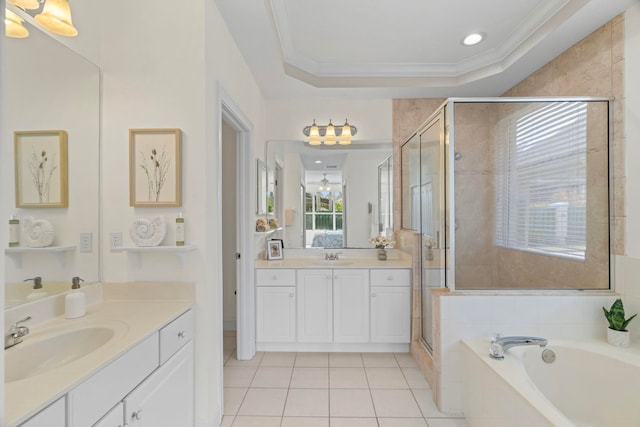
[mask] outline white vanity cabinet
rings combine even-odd
[[[20,425],[19,427],[66,427],[66,416],[65,403],[66,399],[64,397],[59,399]]]
[[[400,269],[378,269],[371,271],[371,285],[370,289],[371,297],[371,343],[409,343],[411,336],[411,279],[410,270]]]
[[[297,272],[297,324],[298,328],[297,341],[303,343],[332,343],[333,329],[333,309],[332,305],[333,285],[333,271],[326,269],[304,269]]]
[[[257,269],[256,274],[256,332],[257,342],[283,343],[296,342],[296,299],[295,270],[285,269]]]
[[[148,337],[100,371],[69,392],[69,427],[122,427],[126,426],[157,427],[193,426],[193,312],[189,310],[158,331]]]

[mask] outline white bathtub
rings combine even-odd
[[[507,351],[504,360],[494,360],[488,356],[489,340],[463,340],[464,354],[464,365],[463,409],[466,417],[472,427],[496,426],[505,427],[527,426],[586,427],[640,427],[640,346],[624,349],[616,348],[600,341],[578,342],[551,340],[546,348],[553,350],[556,356],[555,362],[547,364],[543,361],[541,355],[544,348],[536,347],[515,347]]]

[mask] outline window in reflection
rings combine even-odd
[[[307,190],[305,193],[305,228],[307,247],[340,248],[344,246],[343,230],[344,232],[343,215],[344,211],[343,206],[343,195],[341,189],[341,184],[336,182],[322,182],[320,183],[307,183]]]

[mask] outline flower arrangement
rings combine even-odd
[[[435,246],[435,242],[432,236],[430,235],[426,235],[424,238],[424,244],[426,248],[431,249]]]
[[[381,249],[391,246],[395,243],[393,240],[387,238],[386,236],[379,235],[372,238],[368,241],[376,247],[376,248]]]
[[[269,228],[269,226],[267,222],[264,218],[258,218],[256,221],[256,231],[260,232],[264,232],[268,230]]]

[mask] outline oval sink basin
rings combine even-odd
[[[318,265],[329,266],[345,266],[349,265],[353,263],[352,261],[340,260],[315,260],[311,263]]]
[[[92,353],[111,341],[127,326],[123,324],[117,325],[106,324],[108,325],[88,325],[74,329],[62,329],[25,336],[23,342],[15,346],[5,350],[5,383],[16,381],[42,374],[70,363]]]

